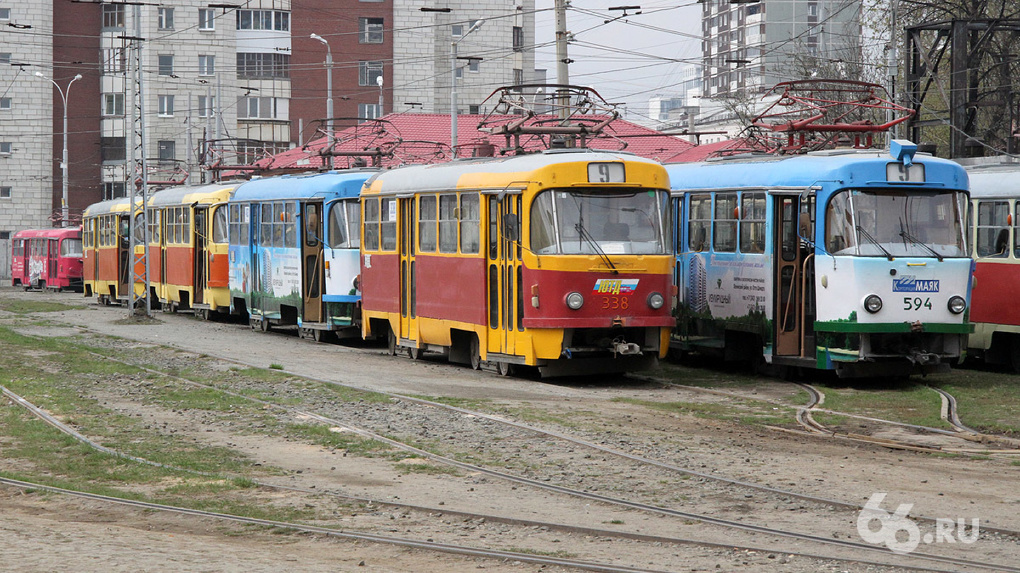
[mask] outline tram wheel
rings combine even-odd
[[[317,329],[311,329],[312,338],[315,342],[320,343],[323,341],[326,331]]]
[[[396,334],[389,328],[387,339],[387,343],[388,354],[391,356],[395,356],[397,353],[397,347],[398,349]]]
[[[470,365],[472,369],[477,370],[481,369],[480,344],[477,335],[471,337],[470,350]]]
[[[507,362],[499,361],[497,364],[497,373],[501,376],[505,377],[510,376],[514,373],[514,369],[513,365]]]
[[[419,360],[421,357],[423,352],[421,348],[415,347],[410,347],[408,350],[409,357],[413,360]]]
[[[270,321],[266,318],[264,316],[260,322],[260,325],[261,331],[265,333],[270,331],[271,330],[271,326]]]
[[[195,313],[196,317],[202,320],[209,320],[210,314],[209,309],[196,309]]]

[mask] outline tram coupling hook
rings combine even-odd
[[[635,343],[629,343],[619,339],[614,340],[612,344],[614,355],[638,355],[642,353],[639,345]]]
[[[940,363],[940,355],[933,353],[920,351],[915,349],[910,352],[909,359],[915,364],[923,366],[936,365]]]

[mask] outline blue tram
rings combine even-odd
[[[894,140],[888,153],[875,150],[829,150],[793,156],[739,156],[698,163],[667,165],[673,193],[677,244],[678,326],[670,346],[679,350],[715,351],[731,359],[751,357],[785,375],[808,369],[833,370],[840,376],[902,375],[943,370],[963,357],[969,332],[968,311],[972,269],[965,233],[968,176],[956,163],[917,153],[915,144]]]
[[[360,335],[360,293],[359,282],[360,211],[359,196],[362,185],[376,170],[354,170],[298,176],[287,175],[254,180],[238,186],[228,205],[229,283],[232,312],[247,315],[252,328],[268,331],[274,326],[297,326],[302,334],[320,341],[324,334],[331,332],[345,337]]]

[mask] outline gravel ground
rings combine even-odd
[[[552,381],[505,378],[433,360],[411,361],[369,346],[318,345],[282,333],[265,335],[235,324],[197,321],[188,316],[159,315],[155,325],[125,320],[126,310],[85,305],[74,295],[44,295],[1,289],[0,297],[46,296],[80,308],[37,315],[42,324],[0,312],[0,324],[37,336],[64,336],[83,332],[116,335],[122,339],[83,335],[96,348],[116,346],[127,359],[167,371],[220,372],[233,391],[254,392],[334,420],[424,448],[435,453],[549,484],[701,515],[858,542],[856,511],[740,487],[643,464],[482,418],[400,399],[342,395],[297,376],[271,382],[235,373],[238,363],[264,367],[278,363],[289,373],[368,390],[474,401],[487,411],[663,463],[859,505],[876,492],[888,492],[885,509],[912,502],[911,516],[980,518],[982,526],[1018,529],[1016,467],[996,459],[941,458],[803,437],[749,425],[661,410],[623,399],[716,404],[727,397],[622,378]],[[788,555],[797,552],[854,558],[852,551],[760,534],[753,534],[573,497],[418,458],[394,448],[369,456],[351,450],[313,445],[290,433],[266,430],[309,421],[294,411],[264,411],[262,416],[173,407],[153,400],[154,382],[147,376],[112,376],[77,382],[83,394],[159,433],[208,446],[229,447],[266,470],[258,480],[320,493],[316,495],[260,488],[254,494],[269,504],[315,507],[318,525],[429,541],[560,556],[667,571],[880,571],[900,569]],[[0,540],[4,561],[23,571],[79,570],[270,571],[298,568],[309,571],[557,570],[537,565],[460,557],[301,534],[278,536],[223,523],[0,488]],[[917,551],[1013,565],[1020,561],[1017,540],[985,533],[975,544],[923,545]],[[724,547],[667,543],[576,533],[539,525],[515,525],[500,520],[525,520],[652,536],[698,540]],[[789,399],[798,389],[765,379],[753,390],[756,398]],[[873,553],[857,558],[926,566],[917,560]],[[337,495],[378,500],[372,506]],[[388,505],[385,501],[429,508],[424,510]],[[489,519],[464,517],[457,512],[485,514]]]

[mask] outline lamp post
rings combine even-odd
[[[332,72],[333,62],[330,47],[328,41],[313,32],[309,37],[324,44],[327,50],[326,62],[327,76],[327,97],[326,104],[327,122],[326,126],[328,137],[333,137],[333,109],[332,86]]]
[[[457,121],[457,79],[456,75],[457,67],[457,50],[459,42],[478,29],[484,24],[484,20],[478,20],[465,31],[461,37],[451,42],[451,104],[451,150],[454,159],[457,155],[456,149],[458,144]]]
[[[40,72],[35,72],[35,76],[45,79],[51,82],[58,91],[61,97],[63,104],[63,143],[61,169],[62,169],[62,188],[61,227],[67,227],[68,223],[68,172],[69,168],[68,159],[68,99],[71,86],[74,82],[82,78],[81,74],[77,74],[68,83],[66,89],[62,90],[56,81],[46,76]]]

